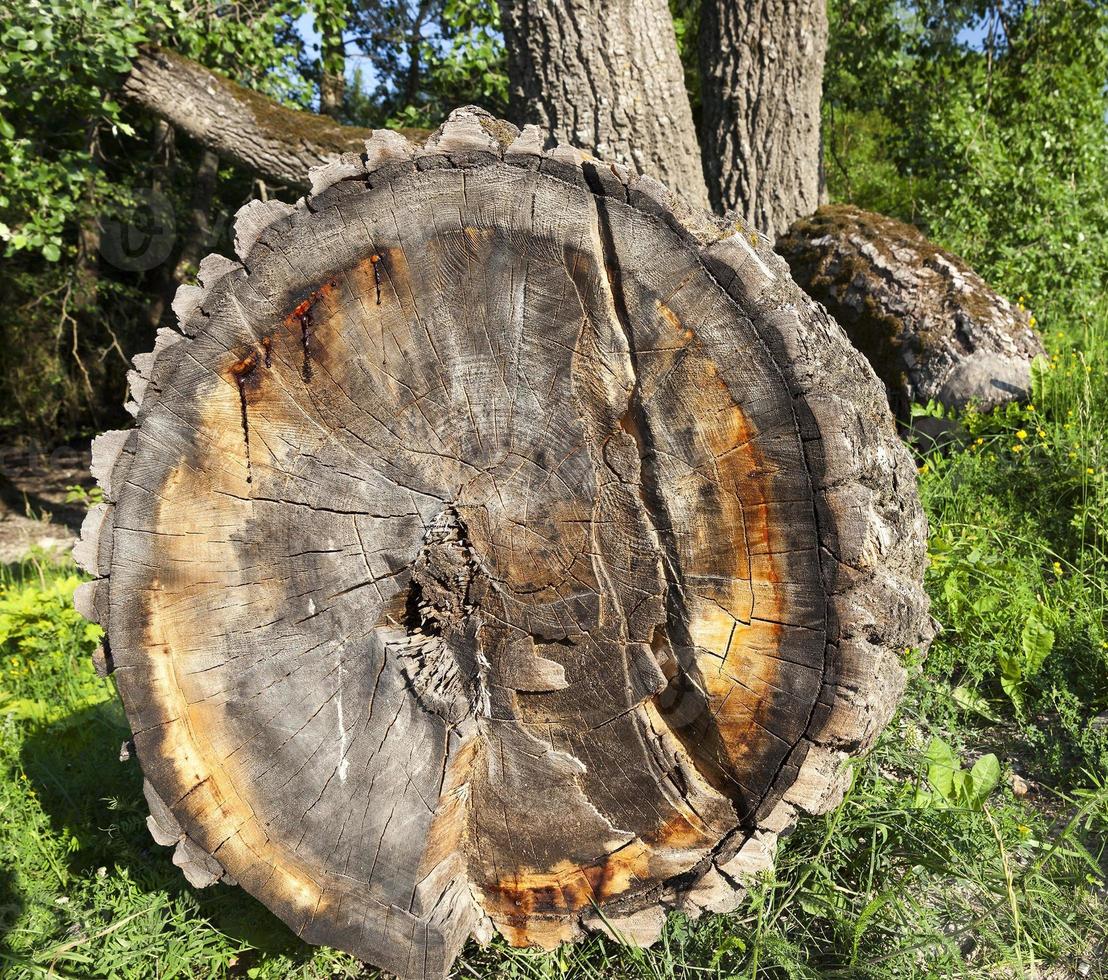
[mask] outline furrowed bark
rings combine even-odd
[[[551,139],[585,149],[602,160],[616,162],[656,177],[698,207],[706,207],[708,199],[698,152],[698,145],[667,0],[511,0],[499,4],[509,62],[511,112],[514,119],[539,125]]]
[[[232,876],[309,942],[334,944],[403,977],[444,977],[467,936],[549,948],[598,928],[649,944],[672,907],[696,914],[736,907],[745,877],[767,866],[799,808],[821,813],[842,797],[844,757],[867,749],[889,718],[903,683],[902,650],[927,641],[922,572],[926,533],[909,456],[898,440],[879,382],[833,321],[796,287],[764,238],[690,210],[654,180],[565,148],[541,152],[541,137],[464,108],[420,147],[378,132],[360,161],[313,174],[316,193],[296,206],[254,203],[236,221],[237,262],[210,257],[174,303],[182,324],[135,364],[136,430],[98,439],[93,461],[109,503],[89,519],[80,558],[95,577],[75,600],[107,627],[112,663],[149,789],[153,827],[194,882]]]
[[[793,221],[816,210],[820,203],[820,105],[828,26],[824,0],[703,0],[700,13],[699,56],[702,110],[702,156],[711,204],[719,212],[732,210],[761,232],[774,237],[784,232]]]

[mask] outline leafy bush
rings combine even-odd
[[[1001,0],[997,2],[899,3],[894,0],[833,0],[825,96],[826,171],[832,196],[920,224],[934,239],[962,255],[1001,291],[1033,297],[1041,321],[1052,328],[1079,325],[1108,284],[1108,72],[1108,6],[1088,0]]]
[[[5,681],[0,693],[0,716],[38,722],[51,722],[104,696],[104,684],[90,680],[86,666],[102,635],[101,628],[83,619],[73,607],[73,592],[81,580],[75,569],[59,573],[53,570],[47,576],[40,559],[27,562],[41,573],[40,581],[0,583],[0,677]]]

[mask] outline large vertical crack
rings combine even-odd
[[[743,789],[704,745],[719,737],[715,730],[702,673],[695,657],[695,646],[688,627],[690,618],[677,543],[670,511],[658,479],[654,435],[649,415],[641,396],[641,376],[634,326],[628,308],[620,259],[613,235],[609,201],[595,164],[587,163],[582,167],[593,199],[604,268],[615,315],[626,344],[633,379],[626,410],[619,420],[622,429],[634,440],[639,455],[639,493],[646,522],[653,535],[662,560],[665,589],[663,598],[666,620],[656,625],[651,644],[656,654],[668,649],[677,663],[663,668],[669,683],[655,698],[656,706],[704,777],[717,791],[748,809]]]

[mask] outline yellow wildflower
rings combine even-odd
[[[1012,450],[1015,453],[1019,453],[1023,451],[1023,445],[1019,443],[1013,445]]]
[[[1015,433],[1016,438],[1022,441],[1027,438],[1028,434],[1025,430],[1021,429]]]

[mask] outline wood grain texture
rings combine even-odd
[[[112,505],[96,518],[95,575],[79,602],[107,627],[112,663],[149,789],[153,826],[195,883],[231,876],[310,942],[336,945],[403,977],[443,977],[469,935],[549,948],[601,927],[643,944],[657,937],[664,909],[721,910],[736,905],[744,876],[766,867],[799,808],[818,813],[839,799],[844,756],[866,749],[889,718],[904,680],[899,654],[926,639],[926,600],[921,588],[925,531],[910,460],[898,441],[878,380],[831,319],[797,289],[765,239],[690,211],[656,182],[573,151],[541,151],[538,137],[466,108],[421,147],[370,146],[368,169],[341,179],[241,237],[252,245],[182,302],[182,334],[143,363],[136,429],[100,441],[96,464]]]

